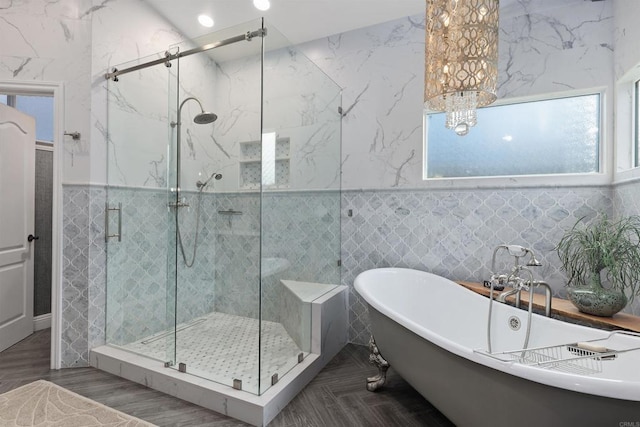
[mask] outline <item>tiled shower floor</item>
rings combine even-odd
[[[261,363],[263,367],[260,384],[260,393],[270,387],[273,374],[278,373],[280,378],[298,363],[298,355],[302,352],[280,323],[262,321],[262,336],[259,337],[259,323],[257,319],[243,317],[222,313],[213,312],[177,326],[177,366],[179,362],[186,363],[188,373],[212,380],[232,387],[234,378],[242,380],[242,389],[254,393],[258,393],[258,358],[259,338],[262,345]],[[119,347],[120,348],[162,361],[171,359],[173,343],[173,333],[165,331]]]

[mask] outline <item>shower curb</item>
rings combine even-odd
[[[344,286],[336,286],[336,288],[312,302],[312,350],[320,353],[311,353],[264,393],[259,396],[198,377],[182,373],[174,369],[165,368],[163,362],[147,358],[121,349],[106,345],[91,349],[89,359],[90,365],[96,368],[192,403],[256,426],[266,426],[320,371],[347,343],[348,289]]]

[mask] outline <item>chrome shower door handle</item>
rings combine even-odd
[[[121,242],[122,236],[122,203],[118,203],[118,207],[111,208],[107,202],[105,209],[105,228],[104,226],[105,234],[105,241],[107,241],[111,238],[117,237],[119,242]],[[110,211],[118,211],[118,232],[114,234],[109,234],[109,217]]]

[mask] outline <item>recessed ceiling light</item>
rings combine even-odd
[[[253,3],[256,8],[262,11],[265,11],[269,9],[270,8],[270,4],[269,0],[253,0]]]
[[[202,14],[198,16],[198,20],[201,25],[205,27],[211,27],[214,25],[214,21],[213,20],[210,16],[203,14]]]

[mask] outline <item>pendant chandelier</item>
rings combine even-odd
[[[459,135],[466,135],[471,127],[477,123],[476,108],[488,105],[496,100],[498,45],[498,22],[499,0],[426,0],[425,77],[425,91],[424,95],[425,107],[432,111],[446,111],[446,127],[453,130]]]

